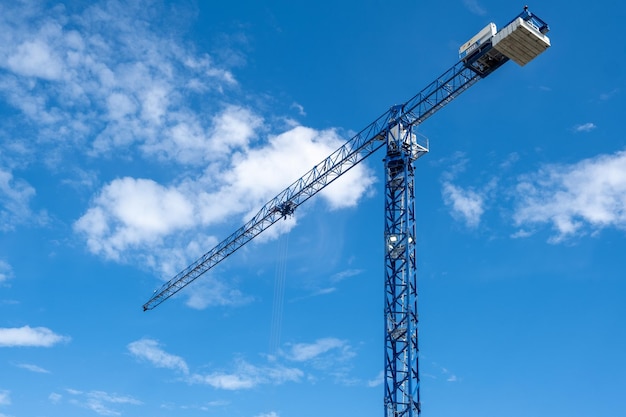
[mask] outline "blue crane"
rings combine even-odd
[[[385,219],[384,223],[385,261],[385,295],[384,316],[385,320],[384,395],[385,417],[417,417],[421,411],[419,391],[417,285],[414,162],[428,152],[428,142],[416,135],[417,126],[449,103],[460,94],[510,60],[523,66],[549,47],[548,25],[526,8],[499,31],[492,22],[459,48],[459,61],[404,104],[393,106],[326,158],[264,205],[253,218],[158,289],[143,306],[144,311],[153,309],[232,254],[276,222],[293,214],[298,207],[353,167],[385,146]]]

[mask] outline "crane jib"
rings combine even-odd
[[[404,104],[392,107],[333,153],[263,206],[251,220],[159,288],[143,306],[144,311],[153,309],[240,248],[280,219],[292,214],[296,208],[346,172],[385,145],[385,139],[390,131],[399,124],[406,127],[418,125],[442,108],[480,79],[487,76],[508,61],[509,57],[522,65],[550,46],[549,40],[545,35],[548,31],[548,25],[526,9],[492,38],[484,40],[466,56]],[[532,56],[520,56],[519,49],[527,52],[528,48],[524,41],[536,48]]]

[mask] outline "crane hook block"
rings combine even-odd
[[[293,202],[289,201],[286,202],[281,204],[277,206],[277,209],[285,219],[289,216],[293,215],[293,214],[295,210],[296,206]]]

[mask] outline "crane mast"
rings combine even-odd
[[[419,372],[417,271],[414,161],[428,152],[428,142],[417,135],[417,126],[449,103],[460,94],[510,60],[523,66],[550,46],[548,25],[525,7],[523,12],[498,31],[492,22],[462,46],[459,51],[460,61],[403,104],[393,106],[334,152],[264,205],[253,218],[162,286],[143,306],[144,311],[151,310],[178,292],[236,251],[279,220],[293,214],[295,209],[349,170],[384,146],[386,147],[385,166],[384,275],[385,294],[384,305],[385,339],[384,376],[384,401],[385,417],[415,417],[421,413]]]
[[[417,279],[415,233],[415,196],[414,161],[428,151],[426,147],[416,141],[417,136],[413,131],[417,125],[409,125],[406,129],[401,121],[388,135],[387,152],[384,159],[385,169],[385,221],[384,225],[385,247],[385,298],[384,302],[385,322],[385,382],[384,403],[386,416],[410,415],[420,412],[417,329]]]

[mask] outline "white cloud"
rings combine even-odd
[[[282,354],[286,359],[296,362],[300,362],[315,369],[327,372],[334,376],[337,382],[345,384],[353,384],[347,376],[350,366],[348,361],[356,355],[348,341],[328,337],[319,339],[311,343],[303,343],[287,344]]]
[[[104,186],[87,211],[74,225],[75,230],[85,236],[90,251],[110,259],[124,261],[123,256],[131,250],[146,251],[159,254],[158,248],[171,248],[172,243],[168,238],[177,236],[182,240],[191,240],[200,228],[232,220],[233,216],[243,216],[245,220],[253,216],[260,207],[341,145],[344,141],[333,130],[320,131],[298,126],[281,134],[270,137],[266,146],[247,149],[247,144],[231,142],[241,150],[230,155],[227,167],[222,160],[208,166],[200,178],[188,177],[173,185],[165,186],[148,179],[121,178]],[[354,206],[363,195],[367,193],[374,181],[373,175],[365,165],[358,165],[320,193],[332,209]],[[276,226],[283,226],[280,230],[274,227],[275,231],[284,232],[297,223],[294,217]],[[192,305],[199,306],[204,303],[192,301]],[[200,255],[211,247],[204,247],[202,252],[193,255]],[[245,129],[245,133],[253,130],[251,125]],[[135,253],[131,258],[138,259]],[[185,267],[179,263],[178,268]]]
[[[133,342],[128,345],[128,350],[137,358],[148,361],[153,365],[159,368],[165,368],[174,370],[186,374],[190,373],[187,365],[183,358],[168,353],[164,351],[156,340],[148,339],[142,339],[137,341]]]
[[[279,417],[279,414],[273,411],[272,412],[260,414],[254,417]]]
[[[28,222],[31,218],[36,217],[32,212],[30,208],[30,201],[35,195],[35,189],[23,180],[15,179],[12,173],[6,170],[0,169],[0,231],[12,230],[19,224]]]
[[[441,372],[446,379],[446,382],[459,382],[460,380],[456,375],[450,372],[447,368],[437,366],[439,367]]]
[[[70,337],[58,335],[46,327],[38,327],[32,328],[29,326],[24,326],[20,328],[0,328],[0,347],[20,347],[24,346],[39,347],[50,347],[56,344],[69,341]]]
[[[304,107],[298,103],[294,102],[293,104],[292,102],[291,108],[296,110],[300,116],[306,116],[306,113]]]
[[[597,126],[593,123],[589,122],[589,123],[582,124],[574,126],[574,131],[577,132],[588,132],[594,130]]]
[[[32,372],[39,373],[51,373],[48,370],[36,365],[32,364],[17,364],[16,366],[20,368],[25,369]]]
[[[349,278],[356,276],[357,276],[363,273],[363,270],[359,269],[349,269],[337,273],[332,275],[331,280],[332,282],[337,283]]]
[[[444,203],[450,210],[452,217],[459,221],[464,222],[467,227],[474,228],[478,226],[485,211],[485,200],[488,194],[495,186],[495,179],[492,180],[479,191],[471,188],[464,188],[453,183],[454,180],[467,170],[469,162],[464,153],[458,152],[449,157],[443,159],[438,162],[446,165],[446,171],[442,173],[442,196]]]
[[[0,260],[0,283],[1,283],[11,278],[12,278],[13,274],[11,265],[6,262],[2,260]]]
[[[112,259],[118,259],[120,253],[130,247],[141,245],[149,247],[158,243],[161,238],[171,232],[191,225],[194,207],[187,197],[174,188],[164,187],[151,180],[127,178],[115,180],[103,188],[93,205],[75,224],[75,230],[86,235],[88,244],[91,251]]]
[[[0,78],[0,91],[7,102],[22,112],[22,122],[28,126],[40,144],[74,144],[73,152],[85,152],[90,145],[95,154],[109,153],[119,146],[153,144],[169,138],[173,127],[183,123],[197,123],[204,118],[203,112],[190,111],[190,100],[202,92],[205,103],[219,103],[223,100],[206,100],[208,92],[219,96],[225,87],[236,86],[236,81],[228,69],[216,65],[208,55],[199,55],[171,35],[177,31],[168,31],[164,36],[162,28],[151,25],[148,14],[162,12],[167,15],[166,6],[148,0],[126,2],[110,1],[74,8],[75,13],[69,13],[70,8],[60,7],[48,8],[35,2],[27,5],[20,2],[11,7],[4,7],[0,22],[0,67],[7,72]],[[45,151],[41,156],[51,160]]]
[[[263,123],[262,118],[254,113],[249,109],[239,106],[229,105],[212,117],[209,125],[205,127],[200,116],[190,111],[179,112],[176,116],[170,116],[172,120],[165,134],[149,138],[141,148],[147,155],[153,155],[166,160],[174,160],[180,163],[187,164],[202,165],[208,162],[220,162],[227,157],[231,157],[233,152],[245,150],[256,137]]]
[[[29,77],[37,77],[49,80],[58,80],[63,72],[63,62],[55,53],[45,41],[45,39],[36,39],[31,41],[26,41],[16,46],[16,48],[7,60],[7,65],[10,70],[17,74]]]
[[[269,138],[268,146],[251,150],[243,158],[234,161],[229,190],[239,196],[246,196],[249,201],[248,205],[260,206],[295,181],[345,143],[345,139],[338,136],[334,130],[319,131],[301,126],[297,126],[287,131]],[[333,209],[354,206],[374,182],[374,178],[365,165],[358,165],[341,177],[333,184],[320,193]]]
[[[235,370],[231,372],[215,372],[208,374],[194,374],[189,379],[189,383],[194,383],[205,384],[217,389],[231,390],[250,389],[262,384],[269,384],[276,385],[288,382],[297,382],[305,375],[302,371],[296,368],[291,368],[280,365],[266,366],[256,366],[239,359],[236,363]]]
[[[471,12],[475,14],[480,16],[484,16],[487,13],[485,9],[479,4],[477,0],[463,0],[463,2],[466,8]]]
[[[59,404],[63,397],[61,394],[56,393],[52,392],[48,397],[48,399],[54,404]]]
[[[447,181],[443,185],[442,193],[444,202],[451,210],[451,214],[456,218],[464,221],[467,226],[474,228],[478,226],[484,211],[484,196],[471,189],[464,189]]]
[[[612,90],[611,91],[600,94],[599,99],[603,101],[609,100],[621,91],[617,88]]]
[[[166,3],[148,0],[124,2],[113,0],[84,6],[47,8],[39,2],[8,4],[0,16],[0,96],[5,104],[14,108],[10,122],[0,125],[0,138],[29,136],[28,160],[42,161],[46,166],[79,179],[65,178],[66,184],[103,184],[74,224],[74,230],[86,240],[89,252],[121,263],[132,259],[138,265],[166,273],[179,269],[211,247],[190,253],[188,246],[216,240],[206,232],[208,226],[249,217],[266,202],[345,142],[334,130],[313,130],[293,122],[285,123],[283,115],[263,115],[244,101],[252,95],[242,90],[231,70],[184,40],[184,27],[168,12]],[[11,171],[0,169],[0,228],[5,230],[34,217],[29,205],[36,190],[24,181],[13,178]],[[369,192],[375,176],[361,163],[319,194],[332,210],[353,206]],[[119,172],[120,178],[85,178],[84,172],[75,165],[86,156],[93,158],[93,172]],[[264,234],[268,239],[296,225],[295,217]],[[152,179],[136,172],[161,172],[168,170],[168,180]],[[169,17],[152,24],[151,14]],[[163,25],[175,25],[177,30],[163,30]],[[159,169],[139,171],[146,164]],[[205,302],[197,298],[190,303],[197,306]],[[131,163],[135,170],[121,171]],[[268,123],[279,119],[278,127]]]
[[[370,387],[376,387],[382,385],[384,381],[384,373],[382,370],[375,378],[367,381],[367,386]]]
[[[157,341],[150,339],[142,339],[129,344],[128,348],[131,354],[139,359],[147,361],[156,367],[169,369],[185,374],[184,380],[192,384],[201,384],[208,385],[216,389],[233,390],[249,389],[262,384],[281,384],[288,381],[297,382],[305,375],[301,370],[284,366],[279,364],[273,364],[269,366],[257,366],[240,359],[236,360],[233,371],[217,371],[209,373],[191,373],[187,364],[183,358],[166,352]]]
[[[342,340],[334,338],[324,338],[316,340],[314,343],[300,343],[289,345],[289,351],[286,356],[291,360],[300,362],[301,361],[308,361],[328,352],[332,350],[342,350],[347,346],[346,342]]]
[[[103,391],[96,391],[84,392],[72,389],[65,390],[72,396],[69,400],[69,403],[84,408],[91,410],[100,415],[107,416],[119,416],[123,413],[111,407],[113,406],[130,405],[141,405],[142,402],[130,396],[115,394],[110,394]],[[62,398],[60,395],[54,395],[54,397],[50,398],[53,401],[58,401]]]
[[[556,233],[550,241],[558,242],[568,237],[586,233],[589,229],[598,230],[609,227],[626,230],[626,150],[609,155],[601,155],[570,165],[552,165],[544,168],[535,174],[529,175],[522,179],[517,188],[518,203],[514,215],[515,225],[524,228],[544,223],[551,224]]]
[[[253,297],[245,295],[239,290],[234,288],[225,282],[209,276],[193,283],[187,300],[186,305],[197,310],[201,310],[211,306],[240,306],[248,304],[254,300]]]
[[[249,389],[254,387],[260,383],[255,375],[241,374],[215,373],[206,375],[195,374],[190,378],[190,382],[205,384],[217,389],[230,390],[234,390]]]
[[[11,404],[10,393],[10,391],[6,390],[0,390],[0,406],[4,406],[9,405]]]

